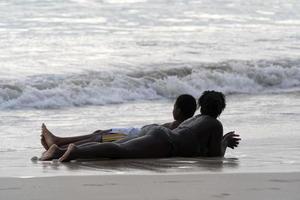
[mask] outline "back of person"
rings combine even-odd
[[[198,100],[201,110],[200,109],[201,114],[194,117],[185,121],[172,131],[171,137],[173,138],[175,146],[175,151],[177,156],[215,156],[220,154],[221,143],[223,134],[223,128],[221,122],[216,119],[221,113],[224,109],[226,105],[224,96],[222,93],[213,91],[205,91]]]
[[[214,134],[214,130],[219,122],[215,119],[209,116],[205,115],[198,115],[194,117],[183,122],[182,124],[172,131],[174,140],[176,144],[176,152],[177,156],[206,156],[209,150],[210,136],[212,134]]]

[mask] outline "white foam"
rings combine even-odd
[[[292,61],[285,60],[276,62],[262,61],[253,62],[239,61],[232,61],[207,64],[199,63],[189,67],[179,67],[166,70],[142,71],[132,73],[96,72],[89,72],[85,74],[79,74],[68,76],[49,75],[30,77],[24,80],[10,80],[0,83],[0,109],[35,108],[40,109],[90,105],[102,105],[116,103],[121,103],[136,100],[148,100],[155,99],[174,98],[183,93],[188,93],[198,97],[202,91],[212,89],[222,91],[226,93],[265,93],[269,92],[276,93],[287,91],[300,91],[300,65],[299,61]]]

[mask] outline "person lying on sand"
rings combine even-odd
[[[41,143],[47,151],[51,145],[55,144],[60,147],[66,147],[70,144],[73,143],[77,145],[93,142],[110,142],[114,141],[120,143],[124,142],[135,137],[138,137],[140,132],[141,128],[114,128],[107,130],[99,130],[92,133],[93,134],[71,137],[58,137],[48,130],[45,124],[42,125]],[[180,124],[187,119],[193,116],[197,108],[197,104],[195,99],[192,95],[184,94],[179,96],[178,96],[174,104],[173,109],[173,115],[174,121],[172,122],[163,124],[162,126],[166,127],[172,130],[176,128]],[[152,123],[152,125],[148,125],[142,128],[149,128],[153,126],[158,126]]]
[[[70,144],[67,149],[63,149],[54,144],[42,156],[41,160],[46,160],[59,159],[60,162],[65,162],[76,159],[85,159],[108,158],[116,159],[127,158],[153,158],[176,157],[196,157],[200,156],[211,157],[217,157],[224,156],[226,149],[232,141],[238,142],[240,138],[232,132],[228,133],[223,138],[223,127],[221,122],[217,118],[222,112],[226,106],[225,97],[221,92],[211,91],[205,91],[198,100],[201,114],[195,116],[183,122],[176,128],[171,130],[163,126],[155,126],[149,129],[142,129],[141,132],[145,131],[143,136],[132,139],[123,143],[116,143],[112,142],[102,143],[93,143],[77,146],[74,144]]]

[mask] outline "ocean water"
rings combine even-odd
[[[76,174],[111,174],[118,173],[175,172],[185,173],[189,171],[206,173],[214,171],[229,172],[274,172],[299,171],[300,167],[300,125],[300,2],[296,0],[259,1],[219,0],[65,0],[58,1],[16,0],[0,0],[0,172],[0,176],[36,176]],[[89,133],[97,129],[130,126],[140,126],[151,123],[160,123],[172,121],[172,105],[175,97],[185,92],[199,97],[203,91],[209,89],[219,90],[227,95],[228,102],[226,110],[220,118],[224,126],[224,131],[236,130],[243,138],[239,148],[227,152],[224,160],[186,159],[173,160],[166,159],[158,160],[159,165],[146,168],[154,162],[137,163],[131,160],[125,167],[116,161],[114,166],[102,162],[96,165],[86,162],[67,165],[63,164],[31,161],[31,157],[37,156],[43,151],[39,141],[41,123],[45,122],[54,133],[65,136]]]

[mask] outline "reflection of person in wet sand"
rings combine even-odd
[[[54,144],[49,149],[42,157],[42,160],[58,159],[62,162],[80,158],[156,158],[178,156],[184,157],[207,156],[211,157],[224,156],[227,147],[233,147],[237,145],[239,140],[238,136],[231,132],[227,134],[223,137],[223,128],[221,122],[216,119],[225,108],[225,98],[222,93],[213,91],[205,91],[201,96],[198,101],[201,108],[201,114],[191,118],[185,121],[173,130],[167,128],[162,126],[156,126],[149,129],[141,129],[145,132],[143,136],[121,143],[115,143],[111,142],[105,143],[95,143],[78,146],[74,144],[70,144],[66,150],[61,148]]]
[[[114,142],[120,143],[124,142],[133,138],[134,137],[138,137],[141,129],[139,128],[115,128],[107,130],[98,130],[91,134],[79,136],[71,137],[58,137],[51,133],[44,124],[42,126],[41,143],[47,151],[52,144],[55,144],[60,147],[66,147],[72,143],[77,145],[95,142],[99,143],[100,142],[111,141],[118,140]],[[174,104],[173,111],[173,115],[174,121],[169,123],[163,124],[162,126],[166,127],[172,130],[178,127],[178,125],[187,119],[193,116],[196,110],[197,106],[196,100],[193,96],[186,94],[178,96]],[[154,124],[143,127],[148,129],[153,126],[158,126]],[[130,136],[126,137],[125,136],[130,133]]]

